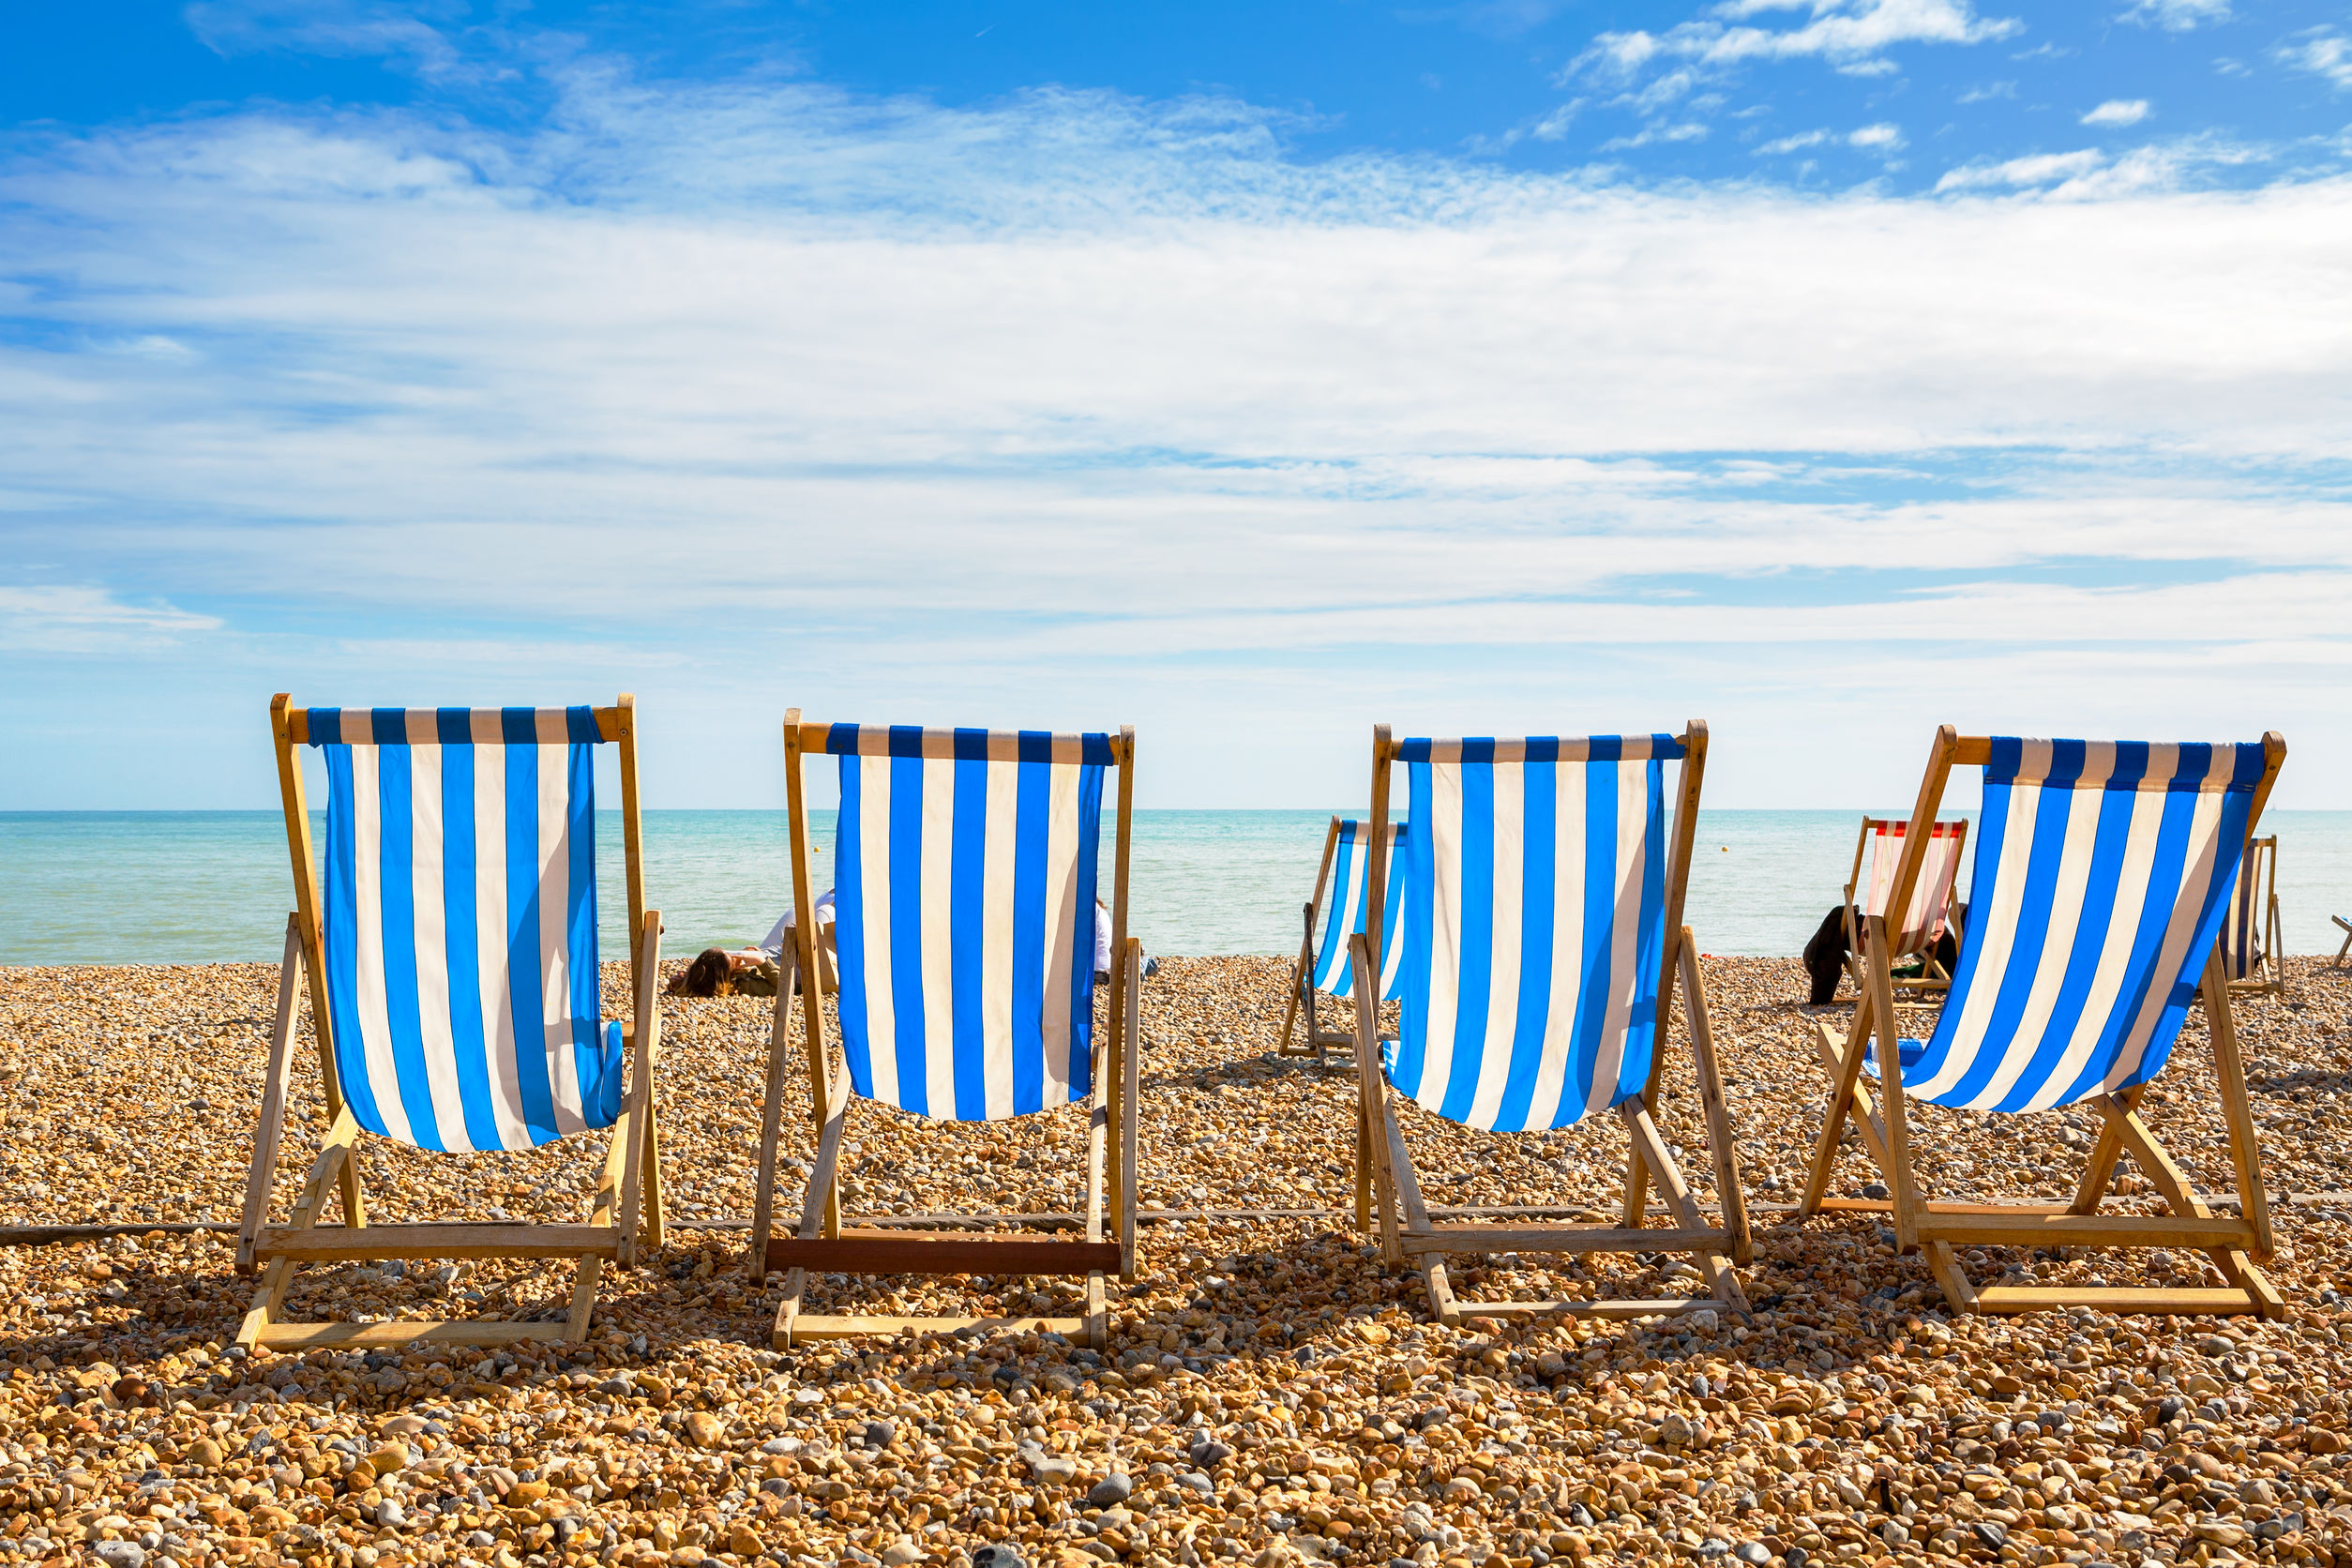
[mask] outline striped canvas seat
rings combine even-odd
[[[1929,845],[1900,927],[1889,924],[1889,952],[1898,957],[1930,950],[1944,936],[1966,825],[1959,822],[1937,822],[1929,834]],[[1867,897],[1862,906],[1863,915],[1886,917],[1908,823],[1897,820],[1879,822],[1871,836],[1871,860]]]
[[[840,759],[835,913],[840,1028],[852,1085],[857,1094],[942,1120],[996,1120],[1084,1100],[1091,1093],[1094,912],[1103,772],[1115,761],[1109,735],[833,725],[823,749]]]
[[[1657,1039],[1666,909],[1663,763],[1684,755],[1680,738],[1650,736],[1396,742],[1396,758],[1408,767],[1410,804],[1401,927],[1402,1033],[1387,1054],[1390,1081],[1424,1108],[1472,1127],[1510,1130],[1563,1127],[1644,1093]]]
[[[520,1150],[616,1122],[624,1083],[622,1024],[599,1018],[593,747],[600,740],[593,709],[308,710],[308,743],[322,752],[329,785],[324,882],[324,977],[340,1089],[360,1128],[420,1148],[452,1151]]]
[[[2016,1112],[2066,1105],[2148,1081],[2164,1067],[2224,917],[2266,760],[2262,745],[2161,745],[1994,738],[1984,777],[1971,912],[1950,993],[1930,1039],[1900,1042],[1905,1091],[1912,1097],[1956,1108]]]
[[[1323,937],[1318,950],[1312,981],[1317,989],[1344,1000],[1352,994],[1352,972],[1348,957],[1348,938],[1364,930],[1369,900],[1370,828],[1355,821],[1343,819],[1338,826],[1333,872],[1335,893],[1326,913]],[[1380,960],[1381,995],[1384,1002],[1398,998],[1397,933],[1406,864],[1399,850],[1407,826],[1400,822],[1390,825],[1384,909],[1389,912],[1383,924]],[[1349,912],[1346,921],[1332,917],[1339,911]]]

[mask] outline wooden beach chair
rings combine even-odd
[[[1126,936],[1134,732],[1074,734],[805,724],[793,709],[783,724],[794,909],[812,908],[803,760],[810,755],[838,758],[835,932],[839,977],[837,1009],[841,1064],[836,1070],[817,988],[805,988],[798,1002],[818,1145],[797,1230],[773,1235],[776,1170],[792,1006],[790,970],[812,965],[811,919],[798,916],[776,1001],[765,1091],[749,1262],[754,1277],[789,1270],[772,1336],[778,1349],[803,1340],[987,1327],[1078,1335],[1099,1349],[1108,1342],[1103,1274],[1134,1275],[1138,1058],[1130,1048],[1140,1001],[1140,943]],[[1083,1241],[1060,1240],[978,1229],[843,1228],[836,1177],[849,1111],[860,1098],[941,1120],[996,1120],[1090,1102]],[[1086,1276],[1084,1316],[995,1318],[817,1315],[801,1310],[808,1273]],[[1093,1033],[1094,916],[1103,771],[1117,768],[1112,966],[1104,1034]]]
[[[1952,895],[1967,835],[1966,819],[1933,823],[1926,854],[1905,917],[1889,938],[1893,961],[1916,960],[1919,973],[1890,976],[1896,988],[1936,993],[1948,990],[1951,977],[1936,955],[1946,930],[1953,927]],[[1847,969],[1858,998],[1868,989],[1865,949],[1861,922],[1871,915],[1885,916],[1908,825],[1905,821],[1863,818],[1844,910],[1847,940]],[[1869,862],[1869,881],[1863,882],[1864,860]]]
[[[642,1203],[647,1246],[661,1245],[662,1210],[650,1084],[659,1053],[655,992],[660,917],[643,907],[631,696],[608,708],[468,710],[295,709],[281,692],[270,709],[295,895],[235,1265],[264,1274],[239,1333],[240,1344],[385,1346],[424,1339],[478,1345],[586,1337],[602,1264],[636,1261]],[[366,1221],[359,1161],[362,1134],[435,1152],[520,1150],[606,1127],[612,1135],[586,1224]],[[547,1321],[287,1322],[279,1318],[294,1270],[307,1262],[482,1258],[578,1259],[567,1314]],[[630,927],[633,1021],[604,1022],[598,996],[593,749],[617,744]],[[270,1195],[286,1113],[299,971],[306,975],[330,1127],[287,1224],[268,1224]],[[320,751],[328,782],[324,882],[317,875],[297,746]],[[331,1189],[340,1189],[341,1225],[318,1224]]]
[[[1949,725],[1938,731],[1912,821],[1914,834],[1933,821],[1953,766],[1981,766],[1984,777],[1970,916],[1950,992],[1928,1041],[1900,1040],[1886,968],[1890,938],[1883,915],[1867,920],[1871,981],[1847,1036],[1814,1022],[1832,1092],[1800,1210],[1888,1214],[1902,1251],[1922,1251],[1954,1310],[2008,1314],[2084,1304],[2100,1310],[2281,1315],[2282,1300],[2254,1265],[2270,1256],[2272,1234],[2217,936],[2246,839],[2276,778],[2286,747],[2275,731],[2257,744],[2203,746],[1960,737]],[[1908,1105],[1914,1101],[2002,1114],[2088,1104],[2104,1123],[2071,1202],[1932,1201],[1915,1168]],[[2203,994],[2240,1215],[2214,1215],[2137,1111],[2144,1092],[2167,1061],[2192,998]],[[2207,1252],[2227,1283],[2222,1288],[1972,1286],[1954,1253],[1969,1246],[2040,1248],[2165,1247]],[[1884,1199],[1831,1198],[1828,1186],[1848,1119],[1892,1195]],[[2098,1213],[2121,1155],[2129,1153],[2172,1211],[2157,1217]],[[1906,845],[1892,907],[1902,907],[1922,866],[1923,836]],[[1862,1078],[1879,1079],[1877,1104]]]
[[[1469,1316],[1520,1317],[1560,1313],[1626,1319],[1709,1308],[1747,1309],[1735,1267],[1750,1260],[1751,1242],[1694,942],[1681,921],[1707,743],[1705,725],[1694,720],[1680,736],[1394,741],[1385,726],[1374,730],[1371,903],[1366,931],[1352,938],[1358,1078],[1357,1214],[1360,1229],[1378,1227],[1384,1258],[1418,1262],[1434,1313],[1450,1326]],[[1632,1140],[1620,1224],[1507,1225],[1433,1223],[1387,1092],[1389,1084],[1426,1110],[1470,1127],[1515,1133],[1566,1127],[1600,1112],[1615,1112]],[[1709,1293],[1680,1297],[1530,1303],[1456,1300],[1446,1272],[1449,1253],[1692,1253]],[[1720,1202],[1721,1222],[1707,1222],[1653,1119],[1665,1060],[1659,1048],[1680,974]],[[1386,921],[1384,840],[1392,762],[1403,762],[1411,786],[1401,928],[1402,1030],[1384,1048],[1376,1033],[1370,960]],[[1681,761],[1671,831],[1665,812],[1664,764]],[[1670,1210],[1662,1228],[1643,1224],[1652,1180]]]
[[[2231,994],[2283,996],[2284,976],[2279,903],[2276,891],[2277,837],[2273,835],[2248,839],[2228,917],[2223,923],[2220,948]]]
[[[1328,1046],[1353,1046],[1352,1018],[1344,1027],[1325,1028],[1319,1015],[1319,993],[1345,1002],[1351,993],[1352,971],[1348,953],[1348,938],[1364,930],[1368,903],[1368,830],[1362,823],[1334,816],[1328,830],[1313,899],[1304,906],[1304,938],[1289,978],[1288,1007],[1276,1054],[1322,1061]],[[1397,1000],[1394,918],[1384,932],[1380,969],[1383,1002]],[[1389,878],[1385,908],[1396,910],[1404,864],[1395,839],[1405,824],[1392,823],[1387,852]],[[1325,921],[1319,948],[1316,929],[1330,893],[1330,908],[1334,917]],[[1294,1025],[1304,1013],[1305,1032],[1294,1037]]]
[[[2332,923],[2346,933],[2332,962],[2333,967],[2344,966],[2347,955],[2352,955],[2352,921],[2341,916],[2330,916]]]

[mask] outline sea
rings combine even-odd
[[[277,960],[292,886],[281,815],[259,812],[0,812],[0,965],[157,964]],[[1194,956],[1295,952],[1331,813],[1301,810],[1139,810],[1133,825],[1130,926],[1152,954]],[[1701,811],[1685,918],[1704,952],[1736,955],[1795,955],[1838,901],[1853,862],[1858,811],[1714,809]],[[663,912],[666,954],[757,942],[791,901],[783,811],[669,810],[642,814],[647,901]],[[2352,916],[2352,811],[2273,811],[2262,822],[2279,837],[2278,883],[2285,951],[2332,954],[2343,936],[2329,916]],[[625,954],[625,890],[619,822],[605,813],[598,829],[600,944],[607,957]],[[833,814],[815,812],[811,823],[821,880],[832,863]],[[1108,889],[1110,835],[1105,822],[1103,886]]]

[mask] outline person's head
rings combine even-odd
[[[722,949],[709,948],[702,951],[671,984],[671,993],[704,998],[719,996],[730,979],[731,967],[727,954]]]

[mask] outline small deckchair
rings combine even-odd
[[[264,1095],[235,1260],[240,1273],[267,1266],[238,1338],[243,1345],[391,1345],[424,1339],[479,1345],[586,1336],[602,1263],[637,1260],[641,1184],[649,1247],[661,1245],[662,1212],[650,1084],[657,1060],[658,912],[643,909],[631,695],[609,708],[468,710],[295,709],[281,692],[270,709],[297,904],[290,917]],[[433,1152],[518,1151],[607,1126],[613,1132],[587,1223],[366,1223],[358,1159],[362,1132]],[[571,1258],[580,1262],[566,1317],[553,1321],[284,1322],[278,1319],[294,1269],[307,1263],[385,1259]],[[634,1023],[601,1020],[597,955],[593,747],[618,743],[630,931]],[[289,1090],[298,970],[306,972],[330,1128],[287,1225],[266,1223]],[[315,871],[297,746],[319,749],[329,783],[324,890]],[[317,1224],[330,1186],[340,1186],[342,1226]]]
[[[1325,1029],[1318,1018],[1318,992],[1344,1001],[1351,994],[1351,972],[1346,939],[1364,930],[1368,903],[1368,831],[1356,821],[1332,817],[1313,899],[1304,906],[1304,936],[1289,981],[1288,1008],[1276,1054],[1322,1060],[1326,1046],[1352,1046],[1353,1029]],[[1395,923],[1393,919],[1384,933],[1380,969],[1383,1002],[1397,1000]],[[1384,907],[1397,909],[1405,861],[1396,850],[1396,837],[1405,828],[1402,822],[1392,824],[1387,851],[1389,880]],[[1320,947],[1317,947],[1316,924],[1327,893],[1335,891],[1330,907],[1335,918],[1326,919]],[[1307,1028],[1298,1047],[1293,1047],[1293,1025],[1303,1009]]]
[[[1891,941],[1883,915],[1867,920],[1871,984],[1845,1037],[1816,1020],[1817,1046],[1833,1085],[1800,1214],[1827,1210],[1889,1214],[1902,1251],[1922,1250],[1955,1311],[2016,1312],[2078,1305],[2122,1311],[2282,1314],[2282,1300],[2256,1268],[2273,1243],[2217,935],[2246,842],[2286,752],[2275,731],[2256,745],[2163,745],[1967,737],[1939,729],[1911,824],[1916,836],[1934,819],[1952,766],[1982,766],[1983,787],[1969,921],[1951,989],[1928,1041],[1899,1040],[1886,963]],[[1982,1111],[2015,1112],[2089,1103],[2105,1123],[2071,1202],[1931,1202],[1915,1171],[1907,1103],[1913,1100]],[[2136,1112],[2143,1093],[2166,1062],[2193,996],[2203,996],[2241,1217],[2215,1216]],[[2175,1247],[2209,1253],[2227,1285],[2217,1289],[1971,1286],[1953,1253],[1964,1247]],[[1829,1198],[1827,1189],[1848,1117],[1892,1193],[1887,1199]],[[2173,1211],[2163,1217],[2097,1214],[2121,1154],[2129,1153]],[[1892,907],[1902,907],[1922,868],[1923,836],[1906,845]],[[1881,1079],[1882,1107],[1860,1080],[1864,1069]]]
[[[2273,835],[2248,840],[2229,916],[2224,922],[2220,942],[2225,974],[2231,994],[2284,995],[2284,967],[2279,904],[2276,889],[2277,837]]]
[[[1896,987],[1927,991],[1948,990],[1950,976],[1937,957],[1937,949],[1952,918],[1952,898],[1968,827],[1965,818],[1933,824],[1926,856],[1904,921],[1889,939],[1893,959],[1917,958],[1919,974],[1892,977]],[[1901,820],[1863,818],[1844,910],[1847,939],[1847,968],[1858,997],[1868,989],[1861,921],[1870,915],[1885,916],[1908,823]],[[1862,881],[1864,857],[1870,859],[1866,899]]]
[[[1709,1308],[1747,1309],[1733,1265],[1749,1261],[1751,1244],[1694,941],[1681,920],[1706,749],[1706,727],[1693,720],[1681,735],[1393,741],[1386,727],[1375,728],[1371,806],[1373,900],[1365,932],[1352,938],[1358,1072],[1357,1213],[1360,1229],[1379,1227],[1385,1258],[1418,1259],[1434,1313],[1450,1326],[1470,1314],[1509,1318],[1560,1312],[1623,1319]],[[1427,1110],[1470,1127],[1514,1132],[1566,1127],[1594,1113],[1614,1109],[1633,1139],[1621,1225],[1505,1226],[1433,1224],[1385,1089],[1387,1082]],[[1445,1271],[1448,1253],[1694,1253],[1711,1293],[1694,1297],[1524,1303],[1456,1301]],[[1723,1218],[1706,1222],[1653,1119],[1665,1061],[1658,1049],[1681,975]],[[1400,940],[1403,1003],[1400,1037],[1382,1050],[1369,975],[1386,916],[1383,850],[1392,761],[1404,762],[1411,784]],[[1671,834],[1664,812],[1664,762],[1682,761]],[[1642,1224],[1652,1179],[1672,1209],[1666,1229]]]
[[[817,987],[804,988],[800,1003],[818,1146],[796,1233],[772,1234],[793,968],[809,971],[814,921],[799,914],[777,992],[766,1082],[749,1263],[755,1279],[778,1267],[789,1271],[771,1337],[778,1349],[802,1340],[987,1327],[1081,1335],[1098,1349],[1108,1342],[1103,1273],[1135,1274],[1137,1053],[1129,1048],[1140,1002],[1140,942],[1126,936],[1134,732],[1076,734],[803,724],[795,708],[784,719],[793,900],[801,912],[812,909],[803,758],[838,757],[835,925],[841,1070],[835,1072]],[[1091,1100],[1083,1242],[972,1230],[843,1229],[836,1180],[848,1111],[858,1097],[940,1120],[998,1120]],[[926,1318],[805,1314],[800,1308],[809,1270],[862,1274],[1085,1274],[1083,1318]],[[1118,768],[1111,979],[1103,1040],[1093,1037],[1094,915],[1103,771]],[[1110,1168],[1108,1208],[1118,1239],[1105,1240],[1106,1142]]]

